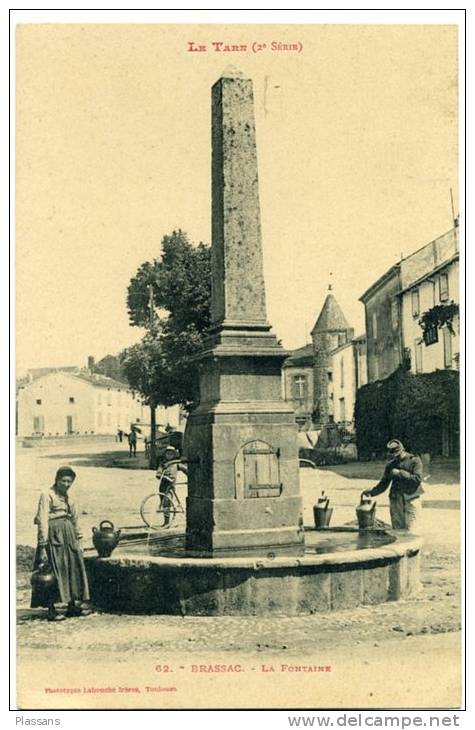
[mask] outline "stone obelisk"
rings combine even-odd
[[[280,346],[267,321],[263,269],[253,93],[252,81],[233,69],[228,69],[212,87],[212,333],[200,354],[200,404],[190,415],[186,435],[186,453],[189,463],[186,546],[188,550],[200,555],[277,554],[302,552],[303,546],[302,505],[299,490],[297,430],[293,411],[281,397],[281,365],[287,354]]]

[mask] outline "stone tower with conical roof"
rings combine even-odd
[[[332,382],[333,378],[331,352],[348,342],[354,337],[354,330],[349,324],[340,306],[331,291],[331,284],[328,293],[321,311],[311,332],[314,355],[314,417],[316,422],[321,425],[325,425],[333,420]]]

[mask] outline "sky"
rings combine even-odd
[[[16,35],[16,267],[17,369],[20,374],[33,367],[86,364],[88,354],[98,359],[138,341],[144,331],[129,326],[126,308],[127,283],[143,262],[160,256],[160,239],[177,227],[186,231],[191,240],[211,243],[211,149],[210,88],[230,62],[254,80],[254,89],[264,265],[268,318],[284,346],[291,349],[304,345],[325,299],[329,283],[347,318],[358,334],[364,330],[364,309],[358,298],[389,266],[452,228],[450,189],[458,212],[457,109],[457,27],[446,25],[327,25],[287,26],[95,24],[54,24],[18,25]],[[212,41],[248,46],[240,53],[213,51]],[[301,44],[301,51],[271,51],[271,41]],[[204,53],[189,52],[189,41],[208,46]],[[267,46],[254,54],[252,43]]]

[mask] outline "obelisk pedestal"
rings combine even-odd
[[[297,554],[303,551],[302,506],[299,489],[297,433],[294,412],[281,396],[281,365],[287,354],[278,343],[267,322],[263,269],[253,94],[252,81],[231,68],[212,87],[212,333],[200,355],[200,404],[190,415],[186,435],[186,455],[189,463],[186,544],[188,551],[201,555],[278,554],[286,553]]]

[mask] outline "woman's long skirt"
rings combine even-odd
[[[50,520],[47,550],[49,562],[56,578],[56,585],[51,588],[43,589],[34,585],[32,591],[31,608],[47,607],[52,603],[69,603],[73,601],[84,602],[90,599],[87,577],[84,562],[79,543],[76,537],[74,526],[68,517]],[[37,547],[34,565],[35,571],[40,563],[40,551]]]

